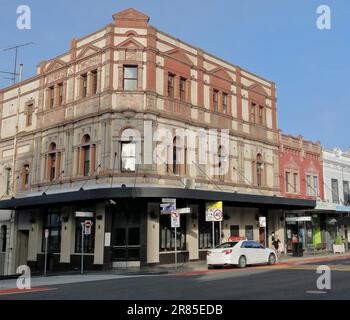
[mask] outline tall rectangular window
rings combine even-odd
[[[29,165],[25,165],[23,168],[23,175],[22,180],[23,178],[23,183],[22,185],[24,190],[27,190],[29,183],[29,173],[30,175],[29,169]]]
[[[258,124],[260,125],[264,125],[264,108],[263,106],[259,106],[258,120]]]
[[[225,114],[227,114],[227,107],[228,95],[225,93],[223,93],[222,98],[222,112]]]
[[[213,107],[214,111],[216,111],[217,113],[218,109],[218,101],[219,91],[214,89],[213,92]]]
[[[346,205],[350,205],[350,197],[349,182],[347,181],[343,181],[343,186],[344,200],[344,204]]]
[[[95,95],[97,92],[97,87],[98,75],[97,70],[93,70],[92,73],[91,80],[92,78],[92,83],[91,87],[92,91],[92,95]]]
[[[316,198],[319,194],[318,182],[318,178],[317,176],[313,176],[313,194]]]
[[[63,103],[63,83],[59,83],[61,84],[58,84],[58,103],[57,103],[60,107]]]
[[[87,97],[88,87],[88,76],[85,72],[85,74],[81,75],[81,94],[82,98],[83,98]]]
[[[298,173],[293,173],[293,192],[296,193],[297,193],[298,189]]]
[[[180,79],[180,100],[185,101],[186,99],[186,79],[182,77]]]
[[[174,83],[175,77],[174,75],[169,73],[168,76],[168,96],[172,98],[174,97]]]
[[[338,180],[336,179],[331,179],[331,183],[332,197],[332,202],[335,203],[339,203],[339,197]]]
[[[30,126],[32,125],[32,121],[33,117],[34,107],[33,103],[29,104],[27,106],[26,126]]]
[[[290,172],[285,172],[285,189],[288,194],[290,187],[289,189],[290,185]]]
[[[124,66],[124,90],[137,90],[138,77],[137,76],[138,70],[137,66]]]
[[[251,103],[250,116],[250,120],[253,124],[254,123],[256,122],[255,117],[256,119],[256,105],[255,103]]]
[[[53,108],[54,104],[54,86],[50,87],[49,86],[48,93],[48,106],[49,108]]]
[[[11,184],[12,172],[11,168],[7,168],[6,171],[6,195],[9,195],[11,191]]]
[[[308,196],[312,196],[313,195],[312,190],[312,184],[311,177],[312,176],[308,175],[306,177],[306,182],[307,194]]]
[[[121,167],[122,171],[127,172],[129,171],[134,172],[136,168],[136,144],[132,142],[122,142],[121,149]]]

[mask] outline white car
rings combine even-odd
[[[248,265],[263,264],[267,264],[272,265],[276,263],[278,259],[275,251],[271,249],[266,248],[259,243],[255,241],[249,240],[241,240],[236,242],[232,241],[223,243],[219,245],[214,249],[208,250],[207,255],[207,264],[209,269],[214,268],[220,266],[237,266],[240,268],[244,268]]]

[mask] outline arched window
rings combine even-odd
[[[84,176],[88,176],[90,174],[91,166],[91,147],[89,143],[90,143],[90,136],[85,134],[82,140],[83,145],[82,148],[82,172]]]
[[[263,176],[264,164],[262,159],[262,155],[260,153],[257,155],[256,162],[256,183],[258,186],[262,186],[263,184]]]
[[[5,225],[3,225],[0,230],[0,252],[6,252],[7,240],[7,226]]]
[[[28,164],[27,164],[23,166],[22,172],[21,177],[22,175],[22,189],[23,191],[28,189],[29,181],[30,168]]]
[[[49,147],[48,164],[48,166],[49,180],[52,181],[56,178],[56,156],[56,145],[55,143],[51,143]]]

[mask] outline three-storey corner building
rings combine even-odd
[[[33,269],[42,270],[46,245],[45,232],[48,236],[48,267],[52,270],[79,268],[81,247],[81,222],[89,215],[93,223],[91,234],[84,237],[85,266],[98,269],[124,265],[141,265],[173,262],[174,256],[174,229],[170,227],[170,216],[160,212],[163,198],[176,199],[176,208],[191,208],[191,213],[182,215],[176,244],[180,261],[205,259],[207,248],[230,236],[243,236],[265,242],[267,231],[283,232],[283,210],[313,208],[316,201],[281,196],[279,182],[279,132],[277,126],[276,89],[274,83],[223,60],[163,32],[150,25],[148,16],[133,9],[128,9],[113,15],[114,22],[85,37],[72,40],[70,50],[60,56],[39,64],[36,76],[8,88],[0,89],[0,195],[0,209],[15,212],[16,225],[13,246],[16,253],[11,262],[13,270],[19,264],[29,264]],[[215,223],[213,236],[211,223],[206,221],[206,203],[223,201],[224,222]],[[259,216],[267,217],[267,228],[259,228]]]

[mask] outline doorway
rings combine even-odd
[[[125,227],[119,228],[114,229],[115,236],[113,246],[113,258],[114,262],[121,262],[116,264],[122,266],[124,263],[127,268],[127,262],[132,262],[129,266],[135,265],[135,262],[140,262],[140,228],[136,227]]]
[[[140,240],[140,215],[137,210],[133,211],[130,207],[124,210],[122,206],[118,211],[113,213],[113,218],[112,251],[112,257],[113,267],[122,267],[120,268],[136,267],[140,266],[141,241]]]
[[[17,254],[17,267],[23,265],[27,265],[28,253],[28,245],[29,235],[29,231],[25,230],[26,231],[19,231],[18,234]]]

